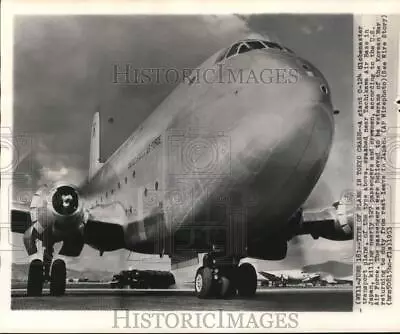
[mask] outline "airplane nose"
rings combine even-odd
[[[291,100],[290,105],[285,106],[285,101],[276,101],[276,109],[270,104],[269,108],[253,114],[243,121],[237,131],[239,135],[232,135],[232,161],[236,161],[234,155],[239,151],[238,161],[242,163],[237,165],[253,175],[259,174],[260,168],[264,169],[264,176],[268,181],[269,187],[281,182],[291,174],[294,169],[309,150],[315,150],[314,159],[329,152],[333,134],[333,118],[331,108],[325,103],[309,100],[307,104],[300,99],[296,101],[297,108]],[[279,175],[278,179],[273,175]],[[243,138],[246,133],[246,140]]]
[[[304,149],[303,154],[298,164],[297,170],[301,170],[310,171],[310,173],[320,174],[324,167],[330,151],[333,139],[334,131],[333,113],[331,107],[324,103],[317,103],[312,106],[310,106],[309,111],[313,119],[313,123],[308,136],[307,143]],[[316,167],[319,171],[314,171]]]
[[[232,161],[236,162],[232,167],[232,174],[238,182],[242,178],[255,197],[263,201],[263,208],[254,208],[254,215],[263,219],[255,218],[254,223],[262,226],[267,220],[274,224],[278,224],[289,217],[303,202],[307,198],[321,174],[326,164],[332,144],[334,130],[332,110],[329,104],[319,101],[309,99],[307,103],[301,98],[298,102],[297,108],[278,109],[267,112],[263,111],[252,115],[251,124],[242,124],[247,130],[249,138],[246,147],[239,149],[240,153],[236,156],[236,149],[232,153]],[[232,148],[238,148],[242,142],[233,135]],[[245,132],[243,128],[240,131],[242,137]],[[285,105],[282,99],[281,106]]]
[[[280,143],[280,149],[276,152],[283,152],[274,159],[282,159],[285,168],[276,172],[276,179],[280,179],[280,185],[276,187],[272,193],[269,193],[271,200],[269,207],[269,214],[272,216],[280,216],[279,209],[284,207],[288,210],[285,214],[291,214],[296,210],[309,195],[324,169],[331,149],[334,132],[334,128],[332,112],[331,108],[326,103],[317,103],[304,107],[301,113],[305,116],[305,121],[299,121],[291,134],[285,140]],[[267,166],[274,160],[269,160]]]

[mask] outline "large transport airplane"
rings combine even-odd
[[[106,162],[100,162],[100,114],[95,112],[92,126],[88,180],[79,187],[66,182],[40,188],[33,196],[30,208],[11,210],[12,231],[23,234],[24,243],[29,256],[37,253],[36,241],[42,241],[43,259],[34,259],[30,265],[27,290],[28,295],[41,295],[44,281],[49,281],[51,295],[63,295],[65,291],[66,265],[62,259],[53,260],[53,245],[62,241],[61,255],[78,257],[85,243],[103,253],[119,249],[170,257],[173,266],[197,257],[197,253],[207,253],[195,277],[195,292],[198,297],[227,297],[237,294],[250,297],[256,293],[257,274],[253,265],[239,261],[246,257],[270,260],[280,260],[286,257],[288,240],[302,234],[334,240],[350,240],[353,236],[353,219],[348,205],[341,200],[333,206],[307,213],[302,207],[318,180],[327,162],[334,135],[334,113],[328,83],[315,67],[288,49],[270,41],[247,39],[237,42],[212,56],[183,80],[176,88],[113,154]]]

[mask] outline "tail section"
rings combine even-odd
[[[97,172],[103,165],[100,161],[100,113],[96,112],[94,115],[92,125],[91,133],[90,154],[89,168],[88,179],[90,180]]]

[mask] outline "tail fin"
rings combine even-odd
[[[89,170],[88,177],[89,181],[103,165],[100,161],[100,113],[96,111],[93,118],[91,134],[90,153]]]

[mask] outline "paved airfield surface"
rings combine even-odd
[[[27,309],[32,310],[109,310],[116,309],[168,311],[175,310],[202,310],[251,311],[352,311],[352,288],[275,288],[273,289],[259,289],[255,297],[250,299],[245,299],[238,297],[226,300],[220,299],[197,299],[192,289],[180,290],[169,289],[165,290],[127,290],[105,289],[67,289],[65,297],[50,297],[48,289],[44,289],[43,296],[39,297],[27,297],[25,289],[12,289],[11,308],[15,310]]]

